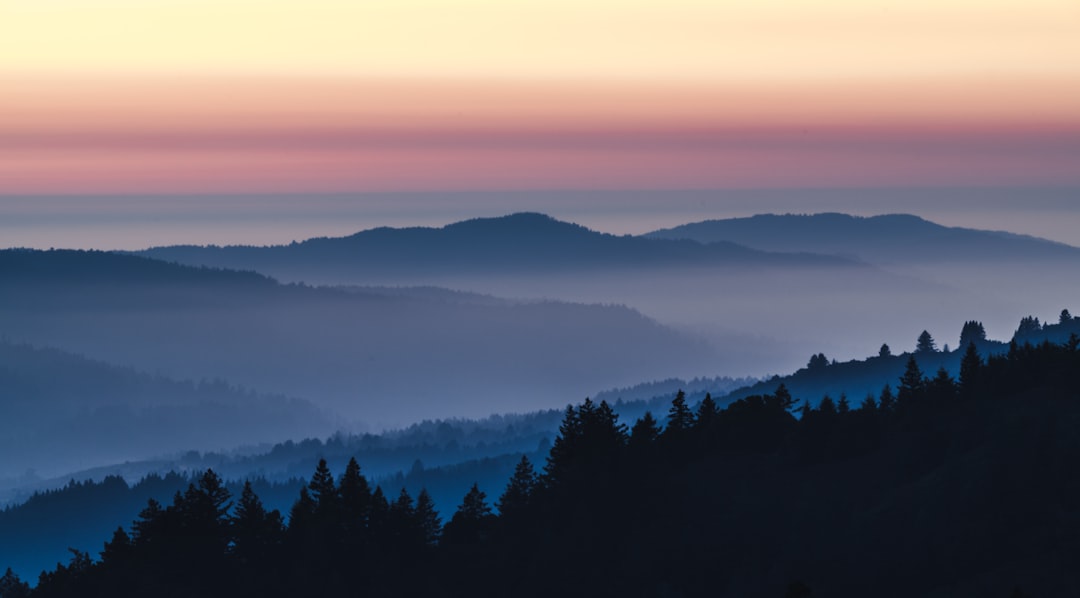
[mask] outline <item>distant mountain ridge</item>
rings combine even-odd
[[[56,251],[0,251],[0,332],[13,341],[51,347],[181,379],[222,379],[250,388],[310,399],[351,419],[391,425],[421,417],[448,416],[454,399],[471,400],[473,407],[454,407],[460,416],[534,408],[588,393],[599,386],[634,383],[641,377],[698,370],[711,360],[705,341],[666,327],[625,306],[543,301],[501,301],[477,296],[426,291],[370,291],[283,284],[259,274],[183,266],[131,255],[60,250]]]
[[[241,246],[175,246],[151,248],[134,254],[184,264],[258,271],[284,280],[322,283],[339,282],[382,284],[419,276],[463,274],[536,273],[601,270],[605,271],[662,267],[715,267],[729,265],[771,265],[849,267],[856,265],[848,259],[797,252],[792,254],[755,250],[731,242],[703,244],[686,240],[664,240],[603,233],[536,213],[517,213],[502,217],[470,219],[438,228],[376,228],[337,238],[315,238],[291,244],[263,247]]]
[[[1040,238],[1004,232],[942,226],[914,215],[898,214],[864,217],[835,213],[806,214],[763,214],[750,217],[703,221],[650,232],[643,236],[654,239],[693,240],[702,243],[735,243],[760,250],[781,252],[802,251],[832,255],[839,255],[881,264],[910,261],[979,261],[1047,259],[1080,259],[1080,248]]]

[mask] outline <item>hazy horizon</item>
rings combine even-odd
[[[0,247],[136,250],[171,244],[260,245],[285,244],[314,237],[342,236],[377,227],[441,226],[470,218],[499,216],[522,211],[539,212],[610,234],[638,234],[699,220],[744,217],[767,213],[808,213],[837,212],[861,216],[903,213],[912,214],[945,226],[1012,232],[1080,246],[1080,227],[1075,227],[1079,209],[1080,187],[960,188],[818,188],[792,189],[471,191],[310,194],[200,194],[0,195]]]

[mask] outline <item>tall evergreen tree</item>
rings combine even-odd
[[[845,393],[842,392],[838,400],[836,407],[838,413],[843,414],[849,413],[851,411],[850,407],[850,403]]]
[[[919,353],[923,354],[936,352],[937,350],[935,342],[933,338],[928,331],[924,330],[918,337],[915,353]]]
[[[706,393],[706,395],[699,405],[696,416],[696,424],[699,428],[707,430],[717,423],[720,410],[717,404],[712,398],[710,393]]]
[[[316,514],[326,517],[333,517],[337,515],[338,499],[338,491],[331,473],[328,467],[326,460],[321,458],[318,463],[310,481],[308,487],[311,497],[314,502]]]
[[[694,416],[687,404],[684,391],[679,390],[673,400],[669,409],[667,425],[663,432],[664,436],[672,437],[679,436],[694,425]]]
[[[502,517],[510,519],[516,518],[526,511],[531,499],[537,483],[537,478],[534,468],[526,456],[522,456],[504,492],[496,503]]]
[[[339,502],[343,519],[342,523],[347,537],[356,535],[367,526],[367,519],[371,505],[371,492],[368,481],[361,473],[360,467],[356,459],[351,457],[340,479],[338,489]]]
[[[905,371],[899,380],[899,384],[897,398],[898,403],[902,405],[917,401],[922,398],[926,388],[926,381],[913,354],[909,358],[905,367]]]
[[[940,367],[936,373],[934,378],[927,383],[927,389],[929,393],[935,401],[945,401],[953,399],[957,392],[957,387],[955,382],[944,367]]]
[[[493,517],[491,508],[486,501],[486,494],[478,489],[478,485],[474,483],[464,498],[462,503],[444,529],[443,540],[451,544],[471,544],[481,541],[488,536]]]
[[[414,512],[419,530],[424,543],[431,545],[436,544],[439,540],[442,530],[441,520],[438,513],[435,508],[434,502],[426,489],[422,489],[417,497],[415,510]]]
[[[886,384],[879,395],[878,406],[879,411],[886,413],[890,413],[895,410],[895,404],[896,400],[890,385]]]
[[[629,442],[630,446],[639,449],[650,446],[660,435],[660,430],[656,421],[651,412],[646,411],[644,415],[636,421],[631,430]]]
[[[6,572],[0,579],[0,598],[28,598],[30,595],[30,588],[28,583],[23,581],[13,572],[11,568],[7,568]]]
[[[978,380],[983,363],[979,355],[974,342],[970,342],[967,347],[961,361],[960,370],[959,391],[961,396],[965,398],[971,398],[975,396]]]

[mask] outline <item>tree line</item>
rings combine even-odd
[[[539,471],[524,457],[494,502],[475,484],[445,522],[427,492],[389,494],[370,484],[353,458],[337,477],[322,459],[286,515],[266,508],[249,483],[235,496],[210,469],[165,505],[151,499],[129,528],[118,528],[98,556],[74,550],[70,561],[42,574],[33,590],[10,571],[0,579],[0,598],[86,596],[348,595],[353,596],[565,595],[676,596],[721,595],[802,596],[819,595],[906,595],[944,586],[962,594],[978,581],[995,596],[1024,595],[1020,585],[1072,591],[1063,572],[1024,558],[1051,548],[1062,562],[1080,554],[1036,533],[1045,524],[1066,541],[1080,539],[1080,527],[1052,514],[1080,496],[1074,468],[1080,449],[1061,440],[1075,433],[1065,423],[1080,421],[1080,340],[1074,334],[1065,344],[1011,344],[1007,354],[982,357],[973,341],[967,345],[957,379],[943,368],[927,375],[912,355],[896,384],[867,397],[825,396],[814,402],[795,399],[782,383],[772,392],[742,398],[721,409],[709,394],[693,407],[679,391],[662,420],[648,412],[628,426],[605,400],[568,406],[545,464]],[[969,481],[962,489],[949,486],[955,478]],[[951,502],[963,498],[963,511],[957,514]]]

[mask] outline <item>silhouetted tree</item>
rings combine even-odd
[[[879,350],[878,356],[884,358],[893,356],[892,355],[890,347],[886,344],[882,344]]]
[[[957,387],[955,382],[944,367],[940,367],[937,371],[934,378],[929,381],[927,385],[927,389],[932,398],[937,401],[949,400],[954,398],[957,392]]]
[[[328,518],[336,517],[338,504],[338,490],[325,459],[320,459],[308,485],[310,495],[315,505],[315,511],[318,516]]]
[[[267,557],[270,551],[280,543],[283,537],[284,527],[280,513],[276,510],[267,512],[260,498],[255,494],[250,481],[245,481],[240,498],[231,519],[233,542],[230,551],[242,562],[256,562]]]
[[[974,342],[970,342],[961,361],[960,370],[959,391],[961,396],[965,398],[970,398],[974,397],[978,382],[979,373],[983,365],[982,359],[979,355]]]
[[[819,353],[815,355],[812,355],[807,365],[807,369],[812,372],[819,372],[825,369],[829,365],[829,361],[823,353]]]
[[[962,328],[960,336],[960,346],[965,347],[972,343],[982,343],[986,341],[986,334],[985,329],[982,323],[973,320],[965,322]]]
[[[677,437],[694,426],[694,416],[686,402],[685,393],[680,389],[673,400],[669,410],[667,424],[662,434],[664,437]]]
[[[886,384],[879,395],[878,406],[879,411],[886,413],[892,413],[895,409],[895,404],[896,400],[890,385]]]
[[[907,361],[904,373],[899,380],[899,384],[897,398],[898,403],[902,405],[909,404],[922,398],[926,387],[926,381],[922,373],[914,356],[912,354]]]
[[[830,416],[837,414],[837,406],[833,399],[828,395],[824,395],[818,405],[817,411],[823,415]]]
[[[781,408],[788,412],[795,408],[795,400],[784,383],[780,383],[773,395],[778,402]]]
[[[860,404],[859,411],[870,412],[876,411],[878,406],[876,401],[872,393],[868,393],[867,395]]]
[[[630,446],[639,449],[650,446],[660,435],[660,431],[657,423],[651,412],[646,411],[644,415],[636,421],[631,430],[629,442]]]
[[[1069,323],[1073,320],[1073,316],[1071,314],[1068,309],[1063,309],[1059,316],[1059,324],[1063,325]]]
[[[719,408],[717,404],[712,398],[710,393],[706,393],[706,395],[699,405],[696,417],[696,421],[698,426],[703,429],[708,429],[715,425],[719,415]]]
[[[537,483],[537,478],[534,468],[526,456],[522,456],[502,496],[498,499],[497,504],[501,516],[513,519],[526,511],[531,499]]]
[[[935,341],[928,331],[924,330],[919,336],[917,340],[916,353],[932,353],[937,351]]]
[[[850,404],[847,397],[845,393],[841,393],[841,394],[836,405],[837,412],[841,414],[845,414],[850,412]]]
[[[433,545],[438,542],[442,531],[442,524],[438,513],[435,508],[434,502],[426,489],[422,489],[417,498],[416,505],[414,513],[417,521],[417,526],[420,532],[423,542],[428,545]]]
[[[582,433],[582,424],[577,409],[572,405],[568,405],[555,440],[549,453],[544,473],[544,483],[549,486],[557,486],[562,483],[572,467],[571,463],[580,444]]]
[[[1033,316],[1027,316],[1022,318],[1013,338],[1022,338],[1032,336],[1042,331],[1042,326],[1038,318]]]
[[[343,526],[346,538],[354,538],[366,528],[371,504],[371,491],[367,480],[361,473],[360,467],[356,459],[351,457],[339,481],[338,492],[341,511],[344,519]]]
[[[486,494],[478,489],[478,485],[474,483],[451,519],[444,528],[443,540],[452,544],[462,544],[475,543],[483,540],[488,533],[493,515],[491,507],[486,503]]]
[[[0,598],[26,598],[30,596],[30,589],[29,584],[23,581],[13,572],[11,568],[7,568],[6,572],[0,579]]]

